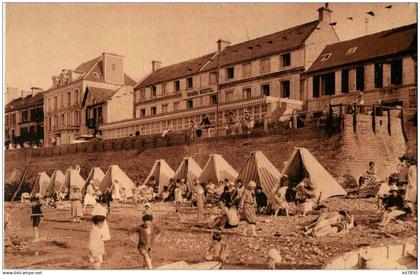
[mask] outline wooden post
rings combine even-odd
[[[355,111],[353,113],[353,129],[354,133],[356,133],[357,127],[357,111],[358,113],[357,106],[358,108],[357,103],[354,103],[354,109]]]
[[[388,133],[391,137],[391,115],[389,107],[387,110],[388,120],[387,131],[388,129]]]
[[[404,119],[403,109],[401,109],[400,113],[401,125],[402,131],[404,138],[405,142],[409,141],[408,140],[408,139],[405,132]]]
[[[372,118],[372,128],[374,133],[376,134],[376,106],[374,103],[373,107]]]

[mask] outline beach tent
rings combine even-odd
[[[271,194],[274,188],[278,183],[280,179],[281,175],[277,169],[264,154],[260,151],[252,152],[247,161],[245,166],[240,173],[237,179],[240,179],[246,186],[251,180],[256,182],[257,186],[261,187],[263,191],[267,198],[271,198]]]
[[[187,186],[191,191],[194,181],[194,180],[199,178],[202,171],[199,165],[190,157],[185,157],[180,164],[177,169],[174,176],[173,177],[174,180],[181,179],[186,179]]]
[[[128,198],[133,197],[133,190],[135,186],[134,182],[126,175],[118,165],[110,165],[98,189],[103,193],[109,187],[112,191],[112,195],[113,199],[121,199],[121,194],[125,194],[125,197]]]
[[[211,154],[209,159],[203,169],[201,174],[199,178],[200,182],[207,183],[210,179],[217,184],[217,182],[225,179],[226,177],[230,181],[234,181],[238,176],[237,172],[221,155],[217,154]]]
[[[334,196],[346,195],[346,192],[340,185],[328,172],[309,151],[305,148],[295,148],[289,159],[286,163],[285,167],[282,173],[283,175],[287,175],[294,182],[299,182],[303,179],[305,171],[308,172],[310,181],[314,189],[316,195],[315,200],[323,200],[329,197]]]
[[[79,173],[79,172],[73,169],[69,169],[66,171],[65,178],[65,182],[64,186],[65,188],[64,192],[65,194],[69,194],[69,196],[71,192],[72,194],[72,190],[74,187],[78,187],[81,191],[84,186],[85,182],[85,181]]]
[[[54,193],[55,192],[60,192],[65,193],[65,176],[62,172],[61,170],[54,170],[54,171],[50,179],[50,195]]]
[[[90,172],[87,178],[84,186],[82,192],[82,194],[85,194],[86,189],[92,179],[95,188],[99,188],[100,185],[105,175],[101,168],[97,167],[93,167]]]
[[[14,169],[11,173],[10,172],[6,178],[5,182],[8,183],[19,183],[21,180],[23,176],[23,171],[22,171],[18,169]]]
[[[38,173],[35,183],[32,189],[31,196],[31,197],[35,197],[35,196],[38,192],[41,196],[42,197],[48,196],[49,194],[50,188],[50,178],[45,172],[42,172]]]
[[[156,160],[150,172],[145,181],[145,184],[148,183],[151,177],[154,176],[158,185],[158,193],[159,195],[162,191],[164,186],[168,186],[169,180],[173,177],[175,173],[171,167],[167,164],[165,160],[161,159],[160,160]]]

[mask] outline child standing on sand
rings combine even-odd
[[[183,199],[182,196],[183,191],[180,185],[180,183],[177,183],[174,191],[175,197],[175,204],[176,212],[178,212],[180,211],[182,199]]]
[[[95,269],[100,269],[102,264],[105,251],[102,229],[105,220],[105,216],[95,215],[92,219],[93,225],[90,232],[89,241],[88,246],[90,254],[89,256],[89,260],[93,265]]]
[[[139,226],[134,229],[129,231],[130,238],[134,243],[135,241],[134,235],[138,235],[138,244],[137,242],[139,252],[143,255],[144,260],[148,269],[153,269],[152,262],[152,255],[154,243],[158,238],[160,234],[160,229],[153,224],[153,217],[150,215],[144,215],[142,219],[143,223]]]
[[[212,238],[212,242],[204,257],[206,261],[217,261],[224,262],[226,258],[226,246],[222,244],[221,239],[221,234],[217,232],[213,234]]]
[[[42,216],[43,216],[42,211],[42,205],[40,200],[41,196],[40,194],[36,194],[35,197],[35,201],[33,205],[32,206],[32,212],[30,220],[31,219],[32,220],[34,231],[34,242],[38,242],[39,240],[39,233],[38,229]]]

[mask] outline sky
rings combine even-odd
[[[88,4],[76,3],[59,4],[55,3],[6,3],[5,62],[5,86],[27,91],[33,86],[49,89],[52,84],[51,77],[60,73],[62,69],[74,69],[81,63],[99,56],[105,51],[123,55],[125,72],[137,81],[151,71],[151,60],[159,60],[165,66],[216,51],[218,38],[227,40],[234,44],[282,30],[300,24],[318,19],[317,9],[324,3],[183,3],[148,3],[110,4],[92,3]],[[341,41],[365,35],[365,17],[369,17],[368,34],[416,22],[416,4],[400,3],[330,3],[329,8],[333,11],[332,21],[337,23],[335,29]],[[372,10],[376,16],[365,15]],[[386,5],[392,5],[392,9],[385,9]],[[353,21],[346,19],[353,16]]]

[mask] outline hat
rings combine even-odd
[[[185,179],[181,179],[180,181],[184,183],[185,183]]]
[[[278,250],[277,250],[273,248],[272,248],[268,250],[267,254],[268,258],[274,260],[275,263],[280,263],[282,260],[282,258]]]
[[[391,193],[395,191],[396,192],[398,192],[400,190],[396,187],[392,187],[389,191],[389,193]]]
[[[255,189],[256,185],[255,181],[251,181],[248,183],[248,187],[254,187]]]

